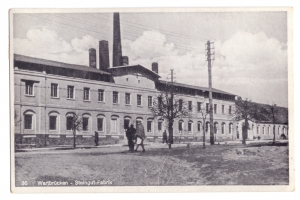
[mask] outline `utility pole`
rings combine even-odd
[[[212,92],[212,79],[211,64],[211,60],[215,60],[211,58],[211,55],[214,55],[214,53],[211,53],[211,49],[214,49],[210,47],[212,43],[208,39],[206,46],[207,46],[206,51],[207,49],[207,57],[208,67],[208,71],[209,93],[209,102],[210,108],[209,112],[210,120],[210,144],[213,145],[214,145],[214,132],[213,115],[213,109]]]
[[[170,101],[171,113],[171,117],[169,123],[169,127],[171,127],[169,131],[169,148],[171,148],[171,146],[173,143],[173,120],[174,122],[173,115],[174,114],[173,107],[174,96],[173,89],[173,82],[174,84],[173,77],[173,71],[174,69],[169,70],[171,71],[171,101],[170,99],[171,103]]]

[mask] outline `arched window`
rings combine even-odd
[[[34,111],[32,110],[27,110],[23,113],[24,119],[24,131],[25,133],[31,131],[36,130],[36,115]]]
[[[119,116],[115,115],[112,115],[111,117],[111,121],[110,125],[111,123],[110,133],[113,134],[118,134],[119,130],[118,131]]]
[[[124,130],[127,130],[130,126],[131,121],[131,117],[129,116],[125,116],[124,119],[124,125],[123,123]]]
[[[153,126],[154,122],[153,124],[153,118],[148,118],[147,121],[147,133],[152,133],[153,131]]]
[[[76,114],[72,112],[68,112],[66,115],[66,130],[69,131],[73,129],[74,119],[76,116]]]
[[[206,122],[206,133],[209,133],[210,131],[210,122]]]
[[[229,125],[229,134],[232,134],[233,130],[233,124],[231,122]]]
[[[178,123],[178,129],[179,133],[182,133],[183,131],[184,125],[184,121],[183,120],[179,120]]]
[[[104,133],[105,131],[106,126],[104,125],[106,124],[105,115],[101,114],[100,114],[98,115],[97,116],[97,131],[101,133]]]
[[[225,127],[226,125],[224,121],[221,126],[221,133],[224,134],[225,134]]]
[[[202,122],[200,121],[198,121],[197,126],[197,132],[200,133],[202,128]]]
[[[82,116],[82,131],[85,132],[91,132],[92,126],[92,118],[90,114],[88,113],[84,113]]]
[[[280,135],[280,126],[278,126],[278,135]]]
[[[262,133],[264,136],[265,132],[265,126],[263,126],[262,129]]]
[[[259,126],[257,126],[256,130],[257,128],[257,135],[261,134],[260,133],[259,130]]]
[[[218,134],[218,122],[215,122],[214,125],[214,133],[217,134]]]
[[[193,121],[189,121],[188,124],[188,133],[191,134],[193,133]]]
[[[49,112],[49,125],[48,127],[49,131],[54,132],[56,132],[60,130],[60,125],[59,120],[60,122],[60,116],[58,112],[56,111],[53,111]]]
[[[143,123],[143,118],[141,117],[137,117],[136,119],[136,123],[135,128],[136,128],[139,122]],[[144,124],[143,125],[144,127]]]
[[[268,126],[268,135],[270,135],[270,126]]]

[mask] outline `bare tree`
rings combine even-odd
[[[267,106],[262,108],[262,113],[267,116],[265,117],[272,121],[273,127],[273,146],[275,143],[275,125],[278,121],[277,115],[279,111],[278,106],[277,108],[276,104],[269,104],[271,105],[267,105]]]
[[[246,98],[245,100],[242,100],[242,98],[238,98],[235,103],[235,117],[237,121],[244,120],[244,124],[242,126],[242,144],[245,144],[248,134],[249,124],[249,120],[253,120],[257,118],[258,113],[257,108],[257,104],[251,102],[251,100]]]
[[[201,114],[202,122],[203,138],[203,147],[205,150],[205,135],[207,131],[206,126],[206,118],[208,114],[209,116],[211,106],[210,105],[209,103],[208,106],[208,111],[207,109],[203,109],[203,107],[201,106],[199,111]]]
[[[184,102],[184,100],[174,96],[172,89],[172,86],[166,86],[163,91],[159,94],[158,94],[156,99],[154,100],[153,105],[150,109],[154,117],[160,117],[165,118],[168,124],[169,138],[169,148],[171,148],[171,144],[173,144],[173,127],[174,119],[181,118],[185,118],[190,117],[190,112],[187,106],[186,102]]]
[[[74,113],[72,117],[72,120],[69,122],[72,124],[70,124],[72,132],[73,132],[73,148],[76,148],[76,131],[80,131],[80,130],[82,126],[82,118],[78,115]]]

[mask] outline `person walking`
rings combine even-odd
[[[133,152],[134,150],[134,143],[133,141],[135,136],[136,130],[137,129],[135,129],[133,124],[129,125],[131,126],[126,130],[126,136],[128,140],[129,151]]]
[[[167,143],[166,144],[168,143],[167,134],[166,130],[164,130],[163,135],[163,144]]]
[[[136,131],[136,135],[137,139],[136,144],[137,145],[135,151],[137,151],[139,147],[140,146],[141,146],[143,150],[141,151],[145,152],[144,144],[143,143],[146,137],[144,129],[144,127],[140,121],[138,121],[137,124]]]

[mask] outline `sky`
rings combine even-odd
[[[206,87],[208,86],[208,72],[205,51],[205,45],[208,40],[214,43],[215,60],[212,65],[212,80],[213,87],[222,90],[241,96],[243,99],[248,98],[255,102],[271,104],[275,103],[280,106],[288,107],[287,44],[287,12],[209,12],[143,13],[120,13],[122,48],[123,56],[128,56],[130,65],[139,64],[151,69],[151,62],[158,62],[159,74],[163,80],[169,80],[170,69],[174,69],[176,83],[177,82]],[[112,67],[112,55],[113,13],[94,13],[73,13],[23,14],[14,14],[13,23],[14,53],[62,62],[84,65],[88,65],[88,48],[96,48],[98,54],[98,44],[101,39],[109,41],[110,61]]]

